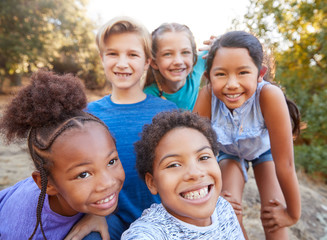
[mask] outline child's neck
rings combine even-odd
[[[184,81],[173,82],[169,81],[166,80],[162,81],[161,85],[162,89],[165,93],[171,93],[169,94],[175,93],[181,89],[185,84],[186,83],[186,79],[182,80]]]
[[[198,219],[193,219],[189,217],[182,217],[171,210],[170,210],[163,205],[169,214],[170,214],[179,220],[184,222],[195,226],[202,227],[210,226],[212,224],[212,220],[211,216],[207,217],[208,218]]]
[[[51,196],[47,195],[46,194],[46,198],[48,196],[49,200],[49,204],[52,211],[63,216],[72,216],[78,213],[78,212],[72,209],[68,204],[61,196],[53,195]]]
[[[113,88],[112,91],[111,97],[111,101],[117,104],[130,104],[137,103],[142,101],[146,98],[146,94],[141,89],[133,89],[135,90],[130,89],[126,90],[127,89],[117,89]]]

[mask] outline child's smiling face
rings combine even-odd
[[[141,89],[139,82],[144,72],[148,67],[150,63],[150,59],[146,57],[144,49],[143,42],[141,38],[138,34],[134,33],[117,33],[109,36],[105,43],[105,48],[103,53],[101,56],[102,62],[107,79],[111,82],[113,89],[127,90],[130,89]]]
[[[217,50],[210,72],[210,80],[214,94],[219,99],[231,110],[241,107],[256,91],[258,82],[262,81],[262,76],[258,77],[258,70],[247,49],[243,48],[224,48],[224,47]]]
[[[70,130],[66,130],[54,143],[51,149],[52,153],[50,157],[54,161],[51,170],[47,192],[50,195],[49,200],[51,209],[61,215],[70,216],[80,212],[93,214],[102,216],[106,216],[113,212],[116,208],[118,203],[118,195],[123,185],[125,177],[124,171],[121,163],[119,159],[115,144],[109,132],[100,123],[88,122],[82,129],[74,128]]]
[[[211,224],[211,216],[213,213],[222,187],[221,174],[220,169],[209,142],[205,136],[200,132],[192,128],[180,127],[172,130],[165,134],[156,147],[153,168],[153,175],[147,173],[145,179],[148,186],[152,194],[159,194],[164,206],[170,214],[183,221],[198,226],[207,226]]]
[[[156,59],[152,63],[152,67],[157,70],[159,70],[165,80],[161,84],[166,87],[165,91],[169,93],[175,92],[184,86],[187,77],[191,72],[193,67],[193,63],[194,54],[192,50],[192,46],[187,34],[183,32],[167,32],[160,37],[158,41],[158,51],[156,54]],[[173,89],[174,86],[177,89]]]

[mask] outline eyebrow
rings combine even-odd
[[[104,50],[105,51],[115,51],[117,50],[113,48],[109,48],[105,47]]]
[[[85,166],[90,164],[93,162],[91,161],[86,161],[79,163],[70,167],[70,168],[65,171],[68,172],[77,167]],[[113,149],[111,152],[110,151],[106,157],[107,158],[111,156],[114,152],[117,152],[117,149]]]
[[[176,52],[176,50],[170,47],[166,47],[168,48],[164,48],[160,50],[157,51],[159,52]],[[185,50],[190,51],[192,52],[192,48],[190,47],[185,47],[183,48],[178,50],[177,52],[180,51],[187,51]]]
[[[126,52],[140,52],[138,53],[142,52],[142,51],[141,47],[140,49],[130,48],[126,50],[128,51]],[[117,48],[104,48],[104,52],[112,51],[117,52]]]
[[[180,155],[177,154],[166,154],[168,155],[164,155],[159,161],[159,166],[161,163],[161,162],[170,157],[175,157]],[[209,146],[206,145],[202,147],[195,151],[195,153],[198,153],[204,150],[204,149],[208,149],[212,150],[213,149]]]
[[[252,66],[243,65],[245,66],[241,66],[237,68],[237,70],[246,69],[250,69],[251,67]],[[214,67],[213,69],[214,71],[219,70],[225,70],[225,68],[223,67]]]

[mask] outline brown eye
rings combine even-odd
[[[115,164],[118,160],[118,158],[113,158],[115,159],[111,159],[108,163],[108,166],[111,166]]]
[[[173,168],[181,166],[180,164],[174,163],[169,165],[168,164],[167,168]]]
[[[249,73],[248,71],[243,71],[239,73],[241,74],[240,75],[250,74]]]
[[[84,172],[80,173],[77,177],[77,178],[82,179],[89,177],[91,175],[87,172]]]
[[[199,160],[201,161],[210,159],[211,157],[206,155],[205,156],[201,156]]]
[[[219,77],[225,76],[225,74],[220,72],[218,72],[213,75]]]

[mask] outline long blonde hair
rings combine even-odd
[[[153,31],[151,35],[152,37],[152,53],[153,61],[154,59],[155,61],[158,50],[158,42],[160,38],[164,33],[171,32],[185,32],[190,41],[192,49],[193,59],[193,65],[194,67],[197,61],[197,56],[196,43],[193,34],[189,28],[185,25],[177,23],[163,23],[157,28]],[[147,72],[145,83],[145,87],[150,85],[155,82],[158,86],[160,94],[158,95],[162,95],[162,90],[160,82],[162,82],[164,79],[159,70],[155,70],[150,66]]]

